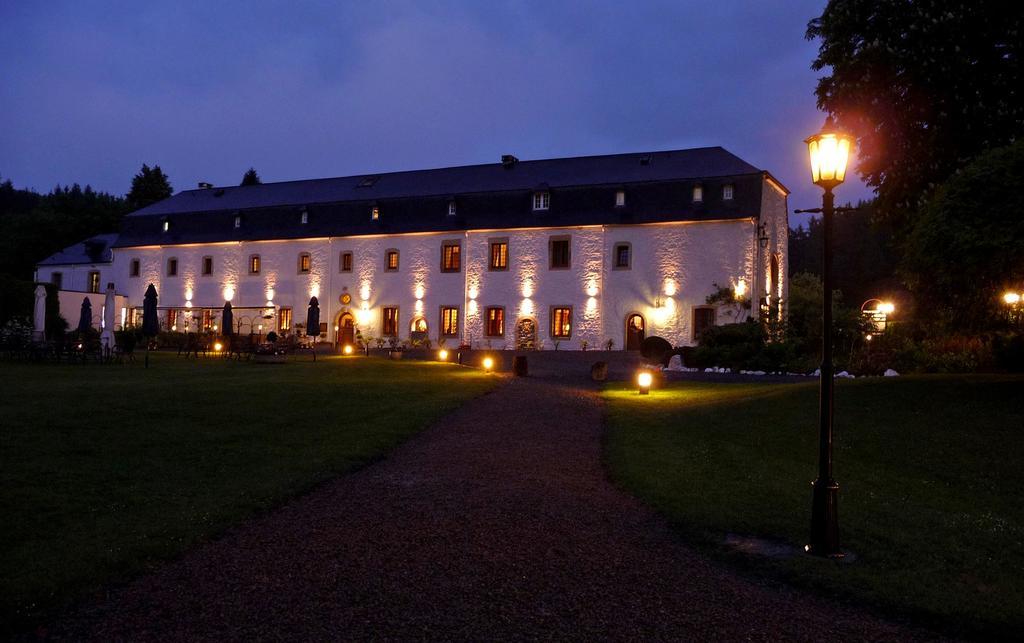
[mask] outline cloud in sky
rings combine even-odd
[[[819,201],[817,189],[808,184],[803,138],[822,124],[812,96],[816,77],[809,67],[817,46],[803,39],[806,22],[821,12],[824,2],[760,3],[720,2],[555,3],[387,2],[5,3],[0,9],[0,59],[4,60],[4,82],[0,84],[0,176],[43,191],[57,183],[76,182],[123,194],[142,162],[161,164],[177,190],[194,187],[199,180],[234,185],[251,165],[268,181],[497,161],[503,152],[523,159],[718,145],[771,172],[793,190],[792,207],[808,207]],[[867,195],[862,185],[842,187],[840,199]]]

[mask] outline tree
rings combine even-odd
[[[150,168],[144,163],[140,172],[133,177],[131,188],[126,198],[130,210],[137,210],[169,197],[174,193],[169,181],[167,175],[163,173],[159,165]]]
[[[953,330],[981,330],[992,326],[999,318],[1000,296],[1005,289],[1020,289],[1024,276],[1024,197],[1020,187],[1024,179],[1024,138],[1011,145],[993,150],[978,157],[939,189],[934,198],[920,213],[907,240],[905,265],[908,283],[915,292],[921,309],[931,311],[942,324]]]
[[[812,69],[831,71],[819,80],[816,91],[818,106],[858,139],[857,172],[877,191],[881,213],[896,222],[898,235],[907,232],[907,223],[941,183],[978,153],[1013,142],[1024,133],[1024,100],[1020,97],[1024,81],[1021,70],[1024,12],[1018,4],[989,1],[969,2],[950,0],[891,0],[883,3],[860,0],[830,0],[822,15],[809,22],[806,37],[822,41]]]
[[[242,181],[240,185],[245,186],[258,185],[262,183],[262,182],[258,174],[254,168],[250,167],[248,171],[246,171],[243,177]]]

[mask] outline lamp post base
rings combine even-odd
[[[839,485],[835,480],[823,480],[819,478],[813,484],[811,534],[811,542],[805,547],[805,551],[811,555],[834,558],[840,558],[844,556],[839,544],[838,515],[837,497]]]

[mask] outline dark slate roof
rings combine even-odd
[[[68,247],[41,261],[37,265],[62,265],[108,263],[112,261],[112,254],[111,250],[118,238],[117,233],[109,233],[95,236]]]
[[[147,245],[477,229],[631,223],[752,217],[759,214],[763,172],[722,148],[721,147],[526,161],[505,168],[502,163],[239,186],[188,190],[134,212],[124,220],[118,247]],[[550,211],[533,212],[531,195],[539,189],[551,192]],[[705,186],[704,202],[694,204],[691,199],[692,185],[699,182]],[[721,202],[721,184],[735,184],[735,199]],[[626,208],[614,208],[614,191],[626,190]],[[456,201],[458,216],[447,216],[449,201]],[[372,222],[369,209],[379,207],[381,219]],[[307,212],[308,224],[299,224],[302,211]],[[234,228],[235,216],[242,216],[241,228]],[[162,230],[165,219],[171,225],[167,233]]]

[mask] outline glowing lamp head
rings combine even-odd
[[[843,183],[853,143],[853,137],[846,134],[828,131],[828,123],[825,130],[806,139],[810,160],[812,179],[813,183],[825,189],[831,189]]]
[[[882,313],[886,315],[890,315],[894,313],[895,307],[892,302],[881,302],[877,307],[878,312]]]
[[[219,352],[223,350],[223,344],[217,341],[214,345],[214,351]]]
[[[649,394],[650,389],[653,379],[652,374],[647,371],[641,371],[637,376],[637,382],[640,396]]]
[[[350,345],[345,345],[343,348],[343,354],[347,355],[351,355],[353,352],[353,347]]]
[[[439,361],[447,361],[448,357],[448,351],[444,349],[442,349],[438,351],[438,357]]]
[[[494,365],[493,359],[490,357],[485,357],[482,362],[483,367],[485,371],[491,371]]]
[[[1003,295],[1003,300],[1005,304],[1010,305],[1014,305],[1018,304],[1021,300],[1021,294],[1014,292],[1008,292]]]

